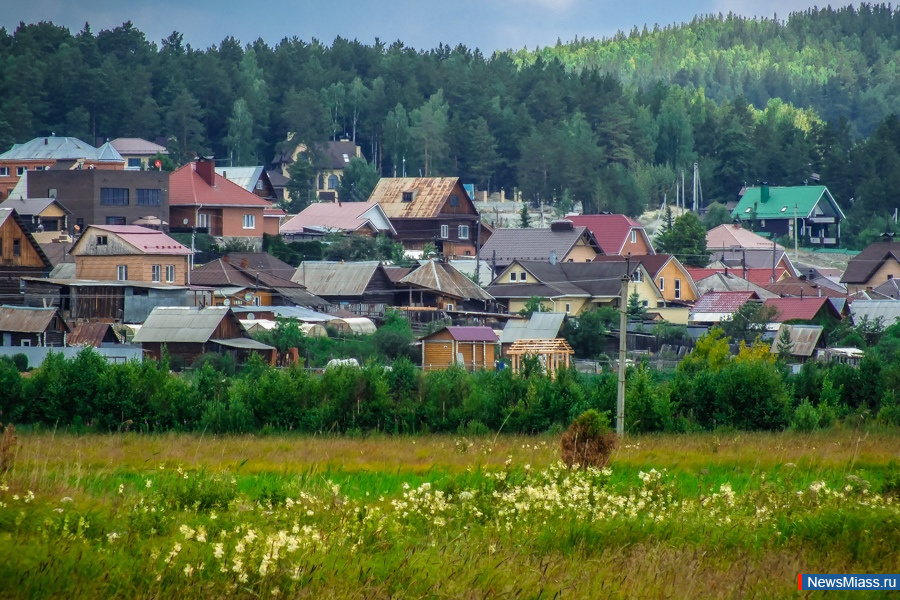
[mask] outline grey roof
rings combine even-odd
[[[285,306],[281,307],[267,307],[267,309],[272,311],[276,315],[283,318],[293,318],[306,323],[324,323],[332,320],[335,316],[302,307],[289,307]]]
[[[399,280],[399,283],[434,290],[453,297],[465,300],[473,299],[483,301],[489,301],[493,299],[489,294],[467,277],[450,265],[437,260],[429,260]]]
[[[249,338],[232,338],[230,339],[221,339],[211,340],[213,343],[233,348],[260,350],[273,350],[273,347]]]
[[[305,261],[299,265],[291,280],[305,286],[308,291],[318,296],[362,296],[375,273],[381,266],[380,261],[343,262],[335,261]]]
[[[163,146],[141,138],[117,138],[109,142],[121,155],[129,155],[136,156],[141,155],[152,156],[158,154],[168,155],[168,150]]]
[[[80,159],[99,160],[97,149],[89,144],[77,138],[71,137],[64,137],[49,136],[35,138],[23,144],[16,144],[9,150],[0,155],[0,160],[75,160]]]
[[[716,250],[710,249],[711,261],[718,261],[731,267],[740,267],[745,262],[746,268],[750,269],[757,268],[766,268],[771,269],[773,264],[773,255],[776,264],[783,261],[788,266],[792,276],[797,276],[798,274],[787,252],[781,249],[776,249],[773,253],[773,249],[752,249],[740,250],[723,249]]]
[[[769,291],[764,288],[733,274],[717,273],[695,282],[700,295],[710,292],[747,291],[754,291],[761,299],[774,298],[779,295]]]
[[[264,168],[263,166],[249,166],[247,167],[217,167],[215,170],[217,174],[242,187],[249,192],[254,192],[256,183],[262,175]]]
[[[185,343],[205,343],[209,341],[214,332],[221,322],[230,312],[228,307],[206,307],[202,308],[186,307],[156,307],[150,313],[139,332],[135,335],[134,342]]]
[[[58,262],[53,268],[47,278],[59,280],[63,279],[66,280],[74,280],[76,276],[76,264],[73,262]]]
[[[520,339],[530,340],[535,339],[553,339],[557,337],[566,315],[562,313],[534,312],[529,320],[509,320],[499,336],[501,344],[512,343]]]
[[[850,305],[851,316],[854,324],[858,325],[864,318],[871,322],[880,319],[885,327],[892,325],[900,318],[900,301],[896,300],[855,300]]]
[[[97,149],[97,160],[101,162],[124,162],[124,159],[114,146],[112,146],[110,142],[106,142]]]
[[[874,292],[880,294],[886,298],[900,299],[900,280],[893,278],[888,280],[884,283],[874,288]]]
[[[496,263],[501,266],[510,265],[514,260],[549,261],[552,252],[560,262],[564,259],[582,236],[586,236],[598,254],[603,254],[598,243],[586,227],[582,226],[567,230],[555,231],[550,228],[538,228],[496,229],[480,250],[479,254],[482,260],[492,263],[496,258]]]
[[[60,209],[67,213],[72,214],[68,209],[61,204],[57,202],[56,198],[25,198],[12,196],[0,204],[0,209],[10,208],[15,209],[18,214],[24,216],[31,216],[38,215],[53,203],[57,203]]]
[[[785,328],[789,333],[792,346],[790,354],[793,356],[811,357],[816,349],[824,328],[822,326],[810,325],[797,325],[781,324],[771,347],[770,352],[777,353],[780,342],[780,336]]]

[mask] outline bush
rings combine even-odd
[[[819,427],[820,417],[819,411],[810,403],[808,399],[804,399],[802,403],[795,409],[791,423],[791,428],[796,431],[813,431]]]
[[[583,413],[574,420],[562,437],[561,442],[561,450],[562,460],[570,469],[576,465],[583,469],[590,467],[603,467],[607,465],[611,457],[612,452],[617,448],[618,438],[610,428],[608,414],[591,409]]]
[[[23,353],[17,353],[12,355],[11,359],[14,365],[15,365],[19,372],[24,372],[28,370],[29,364],[28,356]]]

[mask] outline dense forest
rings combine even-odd
[[[534,51],[499,52],[489,57],[463,46],[416,50],[398,42],[370,46],[337,37],[331,44],[287,38],[272,47],[260,39],[245,45],[230,36],[214,47],[196,50],[176,31],[156,45],[130,23],[94,34],[87,23],[78,34],[50,23],[22,24],[12,33],[0,29],[0,148],[52,133],[92,140],[125,136],[166,139],[176,163],[202,153],[233,164],[263,164],[303,143],[314,152],[325,141],[347,136],[359,143],[369,164],[356,169],[359,175],[456,175],[487,190],[519,191],[529,202],[545,202],[563,209],[580,200],[586,212],[608,210],[635,215],[675,195],[675,184],[699,162],[704,206],[734,199],[744,184],[799,185],[820,178],[848,214],[843,241],[860,247],[892,225],[900,184],[900,11],[884,4],[793,13],[786,21],[710,15],[683,25],[633,32],[598,41],[582,39]],[[302,160],[291,174],[298,183],[310,178]],[[306,196],[294,185],[298,205]]]

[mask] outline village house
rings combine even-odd
[[[135,281],[181,285],[189,284],[189,270],[191,250],[182,245],[162,232],[139,226],[105,226],[95,225],[87,228],[69,252],[75,257],[75,273],[77,279],[124,281]]]
[[[4,208],[0,210],[0,304],[23,305],[22,284],[22,277],[46,277],[53,267],[48,257],[27,229],[23,221],[14,209]]]
[[[763,307],[771,307],[775,309],[775,313],[771,322],[773,326],[769,329],[776,329],[776,324],[799,321],[821,325],[832,325],[843,319],[842,309],[837,308],[840,306],[846,309],[846,303],[839,300],[837,305],[832,299],[826,297],[781,297],[766,299],[763,303]]]
[[[262,267],[256,260],[251,267],[250,259],[231,254],[223,258],[214,260],[191,271],[191,285],[213,288],[213,306],[257,306],[298,305],[308,307],[326,307],[328,302],[307,291],[304,286],[276,274],[272,274],[273,269]],[[294,269],[284,263],[289,269],[289,277],[293,275]],[[279,273],[285,274],[283,270],[277,269]]]
[[[338,194],[344,170],[354,158],[362,158],[361,148],[356,144],[348,139],[342,139],[328,142],[313,149],[311,159],[315,172],[315,200],[321,202],[333,202],[339,199]],[[276,154],[273,163],[283,176],[289,177],[288,167],[296,160],[301,153],[309,153],[306,144],[300,144],[290,153],[283,152]],[[339,198],[343,201],[362,201],[366,198]],[[294,134],[288,134],[288,141],[292,138]]]
[[[509,349],[513,343],[522,340],[541,340],[556,339],[565,321],[566,315],[562,313],[544,312],[534,312],[529,319],[510,319],[505,325],[499,336],[499,340],[501,348],[501,355],[506,356]]]
[[[181,230],[195,229],[225,240],[242,240],[259,249],[262,245],[263,233],[277,236],[279,219],[274,218],[271,203],[216,173],[213,160],[201,159],[175,170],[170,177],[170,223]],[[273,216],[266,218],[267,208]]]
[[[484,326],[448,326],[421,339],[422,353],[422,368],[426,371],[447,369],[457,364],[470,371],[485,369],[490,370],[495,369],[496,346],[500,340],[491,328]]]
[[[443,257],[474,256],[478,253],[480,229],[480,219],[477,209],[457,177],[423,177],[419,178],[381,178],[367,201],[380,204],[396,232],[396,238],[407,250],[422,251],[427,244],[433,244]]]
[[[374,202],[319,202],[307,206],[304,210],[281,225],[280,232],[285,241],[317,239],[332,233],[337,233],[369,236],[386,235],[394,237],[397,233],[381,206]]]
[[[763,185],[746,189],[737,206],[732,212],[732,217],[752,225],[756,231],[772,239],[783,236],[794,237],[795,220],[801,238],[807,244],[827,246],[837,246],[840,241],[840,223],[846,217],[826,187],[821,185],[780,187]]]
[[[399,306],[412,307],[431,307],[443,311],[484,311],[493,300],[492,296],[448,263],[435,259],[424,262],[399,279],[395,284],[397,290],[394,303]]]
[[[627,216],[619,214],[597,214],[595,215],[566,215],[566,219],[571,221],[576,226],[584,226],[593,234],[605,255],[633,256],[638,255],[654,255],[655,251],[643,225]]]
[[[125,161],[125,170],[142,170],[147,171],[157,166],[149,163],[157,155],[165,156],[169,154],[168,150],[165,146],[139,138],[116,138],[108,143],[122,156]]]
[[[822,335],[825,328],[819,325],[791,324],[781,323],[776,332],[770,350],[772,354],[779,354],[786,349],[791,363],[798,364],[805,363],[814,357],[818,351],[825,348],[824,339]],[[787,341],[782,337],[787,335]]]
[[[850,295],[860,291],[866,291],[877,287],[892,279],[900,278],[900,243],[889,238],[889,241],[881,241],[871,244],[860,253],[850,260],[840,281],[847,286],[847,291]]]
[[[270,202],[274,202],[282,200],[278,195],[268,173],[263,166],[249,166],[235,167],[216,167],[215,171],[219,175],[238,185],[261,198]]]
[[[593,261],[596,256],[603,254],[599,244],[587,227],[574,225],[570,220],[563,219],[552,222],[549,228],[507,228],[497,229],[481,248],[480,255],[481,260],[493,266],[496,274],[507,267],[516,260],[538,261],[562,263],[583,263]]]
[[[291,280],[302,285],[311,293],[358,316],[381,318],[385,309],[393,304],[396,288],[380,261],[343,262],[327,261],[304,261],[298,267]]]
[[[760,297],[753,291],[712,291],[703,294],[694,305],[690,313],[689,324],[712,326],[731,318],[746,302],[760,302]]]
[[[58,312],[56,308],[41,308],[17,306],[0,306],[0,341],[2,346],[24,346],[61,347],[66,345],[66,337],[69,332],[69,328]]]
[[[9,198],[0,204],[0,209],[14,209],[20,218],[24,226],[32,235],[38,243],[48,243],[61,237],[68,238],[69,224],[72,213],[54,198]]]

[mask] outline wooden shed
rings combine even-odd
[[[499,339],[494,331],[488,327],[482,326],[448,326],[422,339],[422,360],[423,370],[439,370],[446,369],[455,364],[463,365],[467,370],[488,369],[494,369],[496,350]]]
[[[539,358],[546,372],[550,377],[554,377],[557,370],[561,367],[568,367],[570,363],[570,357],[575,353],[564,338],[542,339],[522,339],[514,342],[506,354],[510,357],[513,372],[518,372],[522,367],[522,359],[527,356],[535,356]]]

